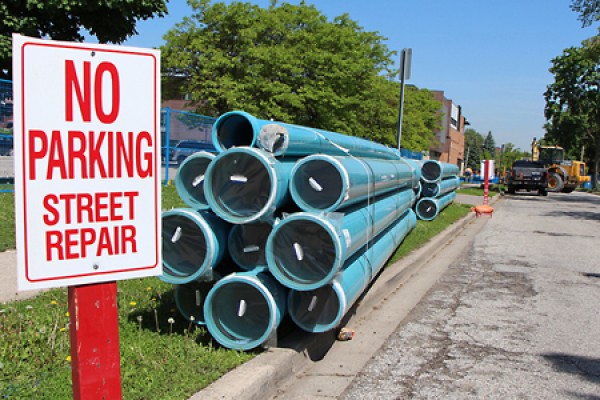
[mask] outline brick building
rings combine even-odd
[[[456,165],[460,167],[462,172],[464,160],[464,135],[465,125],[469,124],[465,117],[463,116],[461,107],[451,100],[446,98],[443,91],[437,91],[433,90],[434,98],[442,103],[441,112],[442,116],[441,127],[440,131],[436,133],[436,138],[437,144],[430,148],[430,159],[434,159],[440,161]]]

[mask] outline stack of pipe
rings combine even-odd
[[[178,193],[189,208],[163,212],[163,280],[176,285],[175,296],[177,307],[184,317],[197,324],[204,324],[217,342],[228,348],[247,350],[269,343],[284,315],[289,314],[299,327],[310,332],[323,332],[337,327],[344,315],[385,264],[387,260],[416,224],[414,208],[421,179],[421,164],[402,158],[397,150],[366,140],[326,131],[259,119],[240,111],[223,114],[213,125],[213,141],[220,154],[196,153],[180,165],[175,180]],[[238,272],[227,272],[233,262],[237,265]]]
[[[421,220],[431,221],[436,218],[443,209],[453,202],[456,196],[455,191],[460,187],[460,180],[457,175],[459,171],[458,167],[452,164],[440,162],[435,160],[428,160],[422,163],[421,170],[422,171],[421,178],[420,197],[415,206],[415,210],[417,217]]]

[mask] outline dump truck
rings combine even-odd
[[[526,160],[516,160],[513,164],[510,171],[507,171],[504,181],[507,187],[507,192],[514,195],[517,190],[525,189],[526,191],[536,190],[540,196],[547,196],[548,178],[548,173],[542,162],[538,161]]]
[[[569,193],[584,183],[590,181],[590,177],[586,175],[586,166],[583,161],[569,160],[565,158],[565,149],[557,145],[547,146],[543,146],[534,138],[532,144],[532,159],[543,163],[548,172],[548,186],[547,190],[550,192],[558,192]]]

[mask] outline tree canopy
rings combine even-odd
[[[545,95],[546,104],[545,113],[547,121],[546,128],[547,132],[546,139],[554,140],[572,152],[577,152],[577,148],[583,145],[590,149],[593,160],[594,173],[593,185],[597,188],[597,176],[600,166],[600,44],[598,40],[591,39],[584,42],[581,47],[572,47],[564,50],[563,54],[553,59],[550,71],[554,76],[554,83],[548,85]]]
[[[86,30],[92,35],[96,36],[101,43],[121,43],[129,37],[137,33],[135,27],[138,20],[143,20],[158,16],[162,17],[167,13],[166,0],[65,0],[57,1],[35,0],[24,0],[16,1],[12,0],[0,2],[0,77],[11,80],[11,72],[12,32],[32,37],[46,38],[69,41],[83,41],[82,29]]]
[[[162,48],[163,70],[171,82],[177,82],[182,93],[190,94],[200,113],[214,116],[236,109],[244,110],[263,119],[272,119],[364,137],[395,146],[399,98],[399,85],[391,79],[396,73],[391,57],[395,54],[384,43],[385,38],[374,32],[367,32],[346,14],[337,17],[330,21],[313,6],[302,3],[295,5],[273,1],[269,7],[263,8],[249,3],[213,4],[208,0],[189,0],[194,13],[165,35],[166,43]],[[405,117],[402,146],[418,151],[427,149],[434,136],[433,130],[440,106],[428,91],[413,88],[406,92]]]
[[[579,19],[584,27],[589,26],[594,22],[600,21],[600,1],[596,0],[572,0],[571,9],[579,14]]]

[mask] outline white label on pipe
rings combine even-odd
[[[311,313],[316,305],[317,301],[317,297],[318,296],[314,295],[313,296],[310,303],[309,302],[308,311]]]
[[[243,252],[246,253],[256,252],[260,250],[260,247],[257,245],[250,245],[243,248]]]
[[[202,305],[202,298],[200,290],[196,290],[195,292],[196,306],[199,307]]]
[[[345,240],[346,248],[349,248],[351,244],[352,241],[350,233],[348,229],[343,229],[342,232]]]
[[[247,308],[247,304],[245,300],[241,299],[239,304],[238,311],[238,317],[243,317],[245,313]]]
[[[321,185],[312,177],[310,177],[308,181],[310,186],[316,191],[321,192],[323,189]]]
[[[195,187],[199,185],[199,184],[203,182],[204,178],[204,174],[203,174],[195,177],[192,182],[192,186]]]
[[[296,257],[298,261],[302,261],[304,257],[303,249],[302,248],[300,244],[296,242],[293,246],[296,254]]]
[[[240,175],[232,175],[229,179],[233,182],[243,183],[247,183],[248,179],[246,176]]]
[[[175,231],[171,239],[172,244],[173,243],[175,243],[181,238],[182,232],[182,228],[178,226]]]

